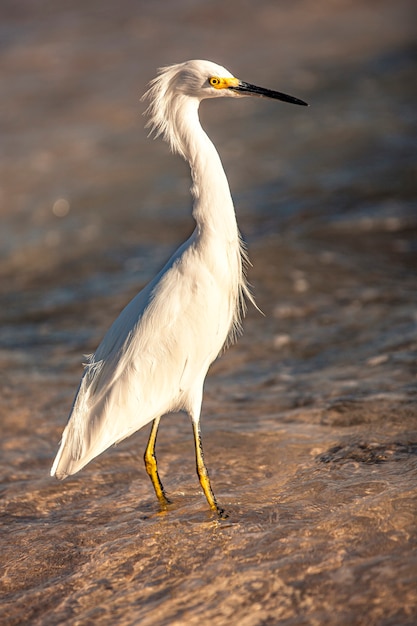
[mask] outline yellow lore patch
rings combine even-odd
[[[224,89],[232,87],[237,87],[239,83],[238,79],[234,77],[224,78],[214,76],[209,79],[209,84],[216,89]]]

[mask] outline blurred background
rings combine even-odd
[[[94,261],[96,272],[120,269],[120,263],[136,258],[138,243],[155,246],[146,233],[147,224],[158,223],[158,236],[177,243],[170,224],[181,221],[191,229],[188,167],[177,158],[171,158],[165,145],[147,140],[140,97],[159,66],[194,58],[208,58],[229,68],[243,79],[292,93],[311,101],[310,110],[250,100],[205,103],[201,116],[223,158],[243,231],[277,229],[290,218],[311,220],[321,216],[369,213],[370,219],[396,218],[400,220],[413,198],[415,121],[414,27],[412,3],[328,1],[283,3],[279,2],[196,2],[91,2],[79,5],[75,2],[3,2],[1,31],[2,111],[1,160],[1,245],[2,273],[13,272],[15,281],[51,278],[58,269],[73,264],[72,276],[79,286],[80,264]]]
[[[417,561],[410,554],[416,514],[411,477],[416,468],[416,257],[417,247],[416,158],[416,11],[413,1],[298,0],[290,3],[277,0],[183,0],[1,1],[0,15],[0,417],[3,436],[1,461],[6,567],[3,579],[7,624],[22,623],[30,599],[31,623],[134,623],[149,624],[212,623],[269,624],[385,624],[415,623],[415,593],[410,585]],[[311,103],[309,109],[258,99],[207,101],[201,107],[201,121],[220,152],[235,202],[238,221],[249,248],[255,297],[266,318],[250,309],[241,342],[214,364],[207,381],[202,420],[207,459],[218,498],[232,518],[220,530],[206,512],[194,473],[191,429],[183,417],[163,420],[159,444],[162,473],[177,505],[163,522],[140,461],[147,434],[139,434],[93,462],[82,473],[61,484],[47,477],[82,370],[83,355],[93,352],[112,320],[192,230],[189,168],[160,141],[147,138],[142,96],[159,66],[202,57],[225,66],[242,80],[288,93]],[[228,588],[216,575],[220,568],[234,579]],[[194,592],[204,588],[204,603],[194,604]],[[137,584],[123,589],[126,579]]]

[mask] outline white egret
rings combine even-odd
[[[173,152],[180,154],[191,166],[193,211],[196,227],[192,235],[173,255],[162,270],[121,312],[86,365],[51,473],[61,479],[77,472],[111,445],[121,441],[152,421],[152,426],[144,457],[145,466],[162,507],[169,502],[158,474],[155,446],[160,417],[168,413],[184,410],[190,417],[194,434],[197,471],[201,485],[211,509],[222,515],[213,492],[204,460],[200,430],[200,417],[204,382],[209,367],[226,345],[232,342],[241,331],[241,322],[246,310],[245,300],[253,301],[246,279],[247,256],[240,237],[227,179],[216,149],[200,125],[198,111],[202,99],[228,96],[235,97],[248,95],[263,96],[301,105],[306,103],[290,96],[246,83],[234,77],[228,70],[209,61],[194,60],[161,69],[144,97],[149,100],[149,127],[169,143]]]

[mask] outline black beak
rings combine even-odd
[[[238,85],[229,87],[232,91],[234,91],[243,95],[251,95],[275,99],[294,104],[299,105],[306,106],[310,106],[305,102],[292,96],[279,92],[260,87],[241,81],[240,80]]]

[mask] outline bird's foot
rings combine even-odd
[[[229,515],[223,509],[217,505],[216,505],[215,509],[214,509],[216,513],[218,518],[223,520],[224,519],[228,519]]]

